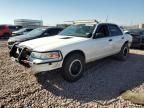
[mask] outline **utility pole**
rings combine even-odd
[[[106,18],[106,24],[108,21],[108,15]]]

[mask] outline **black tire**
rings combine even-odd
[[[123,61],[127,60],[129,53],[129,47],[127,43],[123,45],[121,49],[120,53],[118,53],[117,57],[118,59]]]
[[[78,80],[82,77],[84,71],[85,61],[83,56],[78,53],[74,53],[76,54],[72,54],[67,57],[64,61],[63,66],[63,70],[62,74],[64,78],[64,79],[70,82],[74,82]]]

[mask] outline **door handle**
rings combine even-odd
[[[112,41],[112,39],[109,39],[109,41]]]

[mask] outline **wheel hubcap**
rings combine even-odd
[[[72,76],[77,76],[82,70],[82,65],[80,60],[74,60],[70,65],[70,66],[69,70]]]

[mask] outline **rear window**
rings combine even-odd
[[[109,29],[111,36],[118,36],[123,34],[119,27],[115,25],[110,24],[109,27]]]

